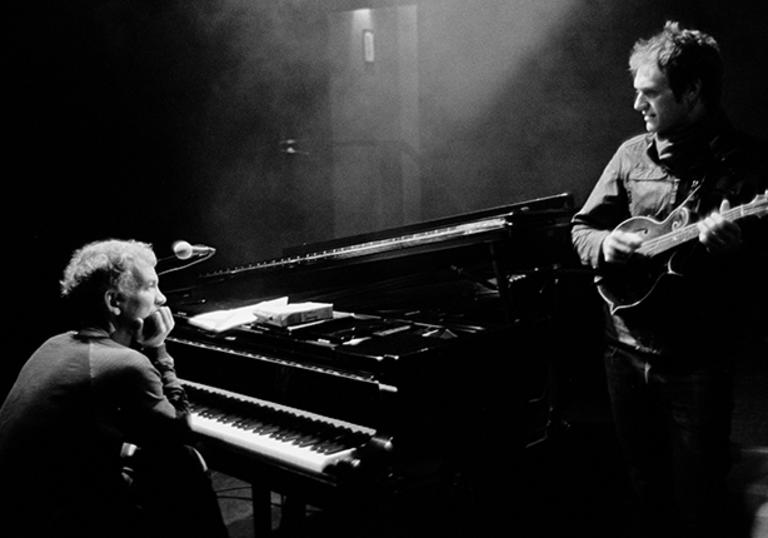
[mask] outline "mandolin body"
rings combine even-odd
[[[684,267],[690,256],[692,249],[680,248],[686,245],[697,246],[698,230],[695,222],[690,223],[690,213],[684,204],[676,208],[664,221],[658,221],[652,218],[641,216],[632,217],[619,224],[615,229],[620,231],[636,233],[642,237],[643,242],[626,264],[606,264],[596,279],[597,289],[613,313],[638,306],[658,288],[661,281],[667,278],[679,278],[684,276]],[[748,217],[762,218],[768,213],[768,190],[766,193],[756,196],[752,202],[729,209],[722,213],[723,217],[733,221]]]

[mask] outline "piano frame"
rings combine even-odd
[[[564,194],[390,230],[285,250],[286,257],[217,271],[198,277],[195,283],[166,293],[179,308],[177,329],[168,340],[181,377],[185,377],[184,362],[179,360],[189,346],[215,345],[220,351],[239,338],[262,354],[277,353],[277,363],[295,363],[302,368],[351,367],[344,354],[327,346],[308,345],[289,332],[282,334],[247,326],[219,335],[203,335],[198,343],[188,330],[188,317],[200,312],[223,307],[232,307],[289,293],[297,300],[323,300],[317,289],[336,291],[335,276],[340,265],[349,281],[364,277],[369,266],[376,266],[377,276],[392,274],[394,279],[427,261],[445,263],[449,272],[497,295],[501,315],[474,328],[472,324],[446,324],[447,331],[468,329],[463,347],[476,342],[485,355],[485,366],[507,359],[490,354],[490,349],[510,341],[531,339],[521,346],[533,356],[539,329],[546,334],[550,310],[556,301],[551,288],[562,268],[564,243],[573,207],[570,195]],[[340,474],[313,473],[207,436],[198,436],[198,443],[210,467],[251,484],[255,532],[268,532],[271,528],[271,491],[287,495],[285,523],[300,525],[306,505],[328,507],[330,513],[340,510],[346,515],[365,514],[383,504],[398,502],[416,488],[463,480],[462,475],[487,472],[483,462],[466,469],[454,460],[453,448],[435,461],[408,452],[409,460],[390,462],[375,449],[363,454],[361,468],[340,469]],[[523,450],[526,445],[546,437],[553,410],[548,392],[551,377],[543,357],[544,369],[535,368],[540,384],[532,397],[518,380],[490,379],[490,391],[509,391],[511,413],[491,408],[504,398],[484,403],[487,417],[480,420],[491,424],[499,418],[524,421],[527,404],[543,408],[543,427],[534,441],[516,433],[515,450]],[[376,371],[375,361],[361,378],[371,375],[371,381],[403,391],[397,384],[415,373],[409,371],[393,377]],[[469,254],[469,259],[488,266],[484,274],[475,274],[470,266],[452,265],[448,244]],[[385,439],[396,429],[403,414],[383,420],[379,415],[376,429]],[[477,379],[463,379],[454,372],[441,381],[457,386],[483,383]],[[398,317],[403,311],[353,311],[357,314]],[[443,320],[402,318],[404,322],[440,325]],[[353,517],[347,522],[340,521],[352,536],[359,519]],[[214,289],[230,290],[224,300],[206,294]],[[452,352],[472,356],[461,346]],[[335,298],[346,301],[343,287]],[[370,295],[375,296],[379,286],[375,282]],[[360,417],[338,417],[354,422]],[[521,377],[529,373],[522,364]],[[347,295],[359,295],[357,288]],[[419,403],[408,403],[419,410]]]

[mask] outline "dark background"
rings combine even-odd
[[[5,323],[12,344],[3,363],[2,378],[8,383],[28,354],[52,331],[68,327],[57,308],[57,281],[71,251],[87,241],[109,237],[133,237],[153,243],[160,256],[167,256],[176,238],[217,246],[219,254],[199,269],[208,270],[279,256],[285,247],[411,223],[568,191],[581,203],[619,142],[642,129],[641,118],[632,110],[633,92],[627,68],[628,51],[636,38],[656,33],[668,17],[708,30],[718,38],[727,64],[724,104],[734,123],[757,136],[768,137],[766,19],[765,3],[749,1],[594,0],[526,1],[483,0],[355,1],[331,0],[83,1],[14,2],[4,16],[3,101],[6,237],[5,261],[10,300]],[[375,29],[376,61],[365,65],[353,9],[373,7],[362,23]]]

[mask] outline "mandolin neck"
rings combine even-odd
[[[672,231],[646,241],[638,248],[637,252],[646,256],[652,257],[684,244],[698,237],[699,233],[696,223],[692,223],[683,226]],[[735,221],[751,215],[759,214],[761,211],[760,207],[749,204],[745,204],[728,210],[720,214],[727,220]],[[766,211],[763,207],[762,211]]]

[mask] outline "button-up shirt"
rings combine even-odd
[[[765,159],[752,139],[733,130],[719,115],[715,120],[699,125],[672,141],[660,139],[649,133],[636,136],[622,143],[609,162],[581,210],[574,216],[572,234],[573,244],[582,262],[595,270],[598,283],[609,268],[602,257],[602,242],[611,230],[632,217],[646,217],[661,222],[680,206],[686,207],[688,222],[692,223],[718,208],[724,197],[734,206],[747,203],[766,189]],[[764,263],[766,239],[765,226],[740,220],[746,245],[738,254],[722,259],[709,255],[694,239],[691,252],[687,253],[682,278],[661,279],[650,295],[637,307],[609,314],[607,327],[609,339],[658,355],[676,354],[709,341],[723,343],[718,332],[723,327],[733,328],[745,291],[739,284],[746,284],[754,272],[752,260],[756,254]],[[662,262],[658,264],[659,277],[666,272]],[[730,317],[724,325],[719,322],[722,316]]]

